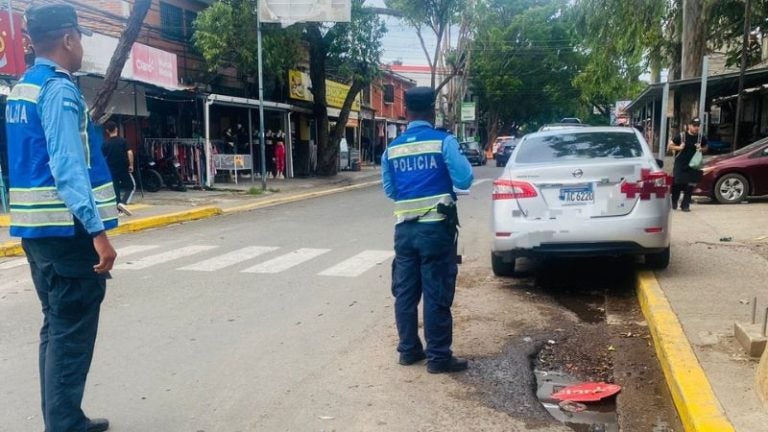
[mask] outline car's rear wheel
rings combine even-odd
[[[491,254],[492,262],[492,267],[493,273],[497,276],[505,277],[509,277],[514,276],[515,272],[515,259],[513,258],[509,261],[505,261],[503,257],[493,253]]]
[[[723,176],[716,182],[715,189],[715,197],[718,202],[725,204],[734,204],[743,201],[748,196],[749,185],[747,180],[743,175],[732,173],[730,173]]]
[[[658,253],[646,254],[645,257],[645,262],[647,266],[654,269],[661,270],[666,269],[670,263],[671,255],[670,247],[668,247],[663,251]]]

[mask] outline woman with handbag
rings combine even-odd
[[[700,181],[703,174],[700,168],[702,164],[702,154],[707,151],[707,142],[706,137],[700,135],[700,119],[695,116],[687,126],[686,131],[672,139],[668,146],[668,150],[678,152],[675,158],[673,172],[674,181],[672,188],[672,208],[677,209],[681,191],[683,195],[681,206],[682,211],[689,212],[694,186]]]

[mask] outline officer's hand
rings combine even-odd
[[[101,274],[109,272],[112,268],[116,259],[117,255],[116,251],[112,246],[105,232],[104,232],[93,238],[94,247],[99,257],[99,263],[93,267],[95,272]]]

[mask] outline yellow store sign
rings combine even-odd
[[[289,70],[289,97],[292,99],[313,102],[313,96],[310,90],[311,82],[308,74],[294,70]],[[348,93],[349,94],[350,86],[330,80],[326,80],[326,100],[329,107],[341,109]],[[360,112],[360,95],[358,94],[350,110]]]

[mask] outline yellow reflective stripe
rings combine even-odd
[[[13,187],[9,188],[9,191],[22,191],[20,192],[29,191],[50,190],[56,190],[56,186],[52,186],[50,187],[43,187],[25,188],[21,188]]]
[[[116,199],[113,183],[110,182],[106,184],[93,189],[94,196],[97,202],[115,201]]]
[[[433,153],[442,153],[442,141],[422,141],[408,144],[400,144],[387,149],[387,155],[388,159],[394,159],[402,157]]]
[[[394,214],[397,216],[399,221],[410,220],[417,218],[442,220],[444,216],[436,212],[437,205],[441,203],[448,205],[454,203],[450,194],[442,194],[433,196],[410,200],[396,201]]]
[[[13,188],[9,190],[9,196],[11,204],[28,205],[63,204],[63,202],[58,196],[58,194],[55,188],[39,188],[21,189]]]
[[[413,203],[423,201],[428,201],[440,198],[449,198],[452,196],[449,194],[439,194],[441,195],[437,195],[420,198],[413,199],[407,200],[400,200],[396,201],[396,205],[397,204]]]
[[[117,209],[116,204],[113,203],[108,205],[98,207],[99,215],[102,221],[107,221],[119,218],[118,217],[118,213]]]
[[[28,226],[71,225],[73,222],[73,216],[67,209],[54,209],[20,210],[11,208],[11,224],[15,226]]]
[[[21,100],[37,104],[40,95],[41,87],[36,85],[23,83],[20,83],[13,87],[13,88],[9,96],[8,95],[8,100]]]

